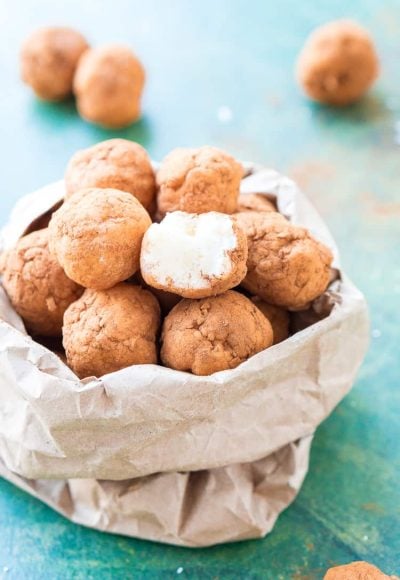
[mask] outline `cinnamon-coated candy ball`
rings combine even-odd
[[[160,306],[163,315],[167,315],[176,304],[182,299],[181,296],[149,286],[144,280],[140,271],[140,269],[134,277],[133,281],[140,286],[145,289],[151,292],[156,298]],[[0,256],[0,274],[1,272],[1,254]]]
[[[324,580],[390,580],[391,577],[385,574],[373,565],[363,561],[357,561],[349,564],[333,567],[328,570],[324,576]]]
[[[111,139],[99,143],[89,148],[77,151],[72,157],[68,164],[65,176],[67,198],[78,191],[87,188],[111,188],[128,192],[135,196],[146,209],[151,205],[155,195],[155,177],[149,156],[143,147],[137,143],[123,139]]]
[[[147,212],[134,196],[128,193],[113,189],[100,189],[92,188],[73,195],[53,215],[49,225],[50,239],[50,248],[69,277],[85,287],[99,290],[109,288],[133,275],[139,268],[140,249],[144,233],[151,224],[151,220]]]
[[[123,128],[138,120],[141,114],[141,96],[145,81],[145,72],[141,63],[128,47],[114,44],[88,50],[81,59],[74,78],[74,92],[76,96],[78,110],[82,117],[91,122],[110,128]]]
[[[88,45],[84,37],[78,32],[70,28],[60,27],[50,27],[37,30],[27,38],[22,47],[20,61],[22,80],[31,87],[37,96],[45,100],[58,101],[67,97],[72,93],[73,79],[77,65],[84,52],[88,49]]]
[[[346,20],[339,20],[324,25],[316,29],[307,40],[298,58],[296,73],[299,84],[311,99],[324,103],[340,106],[347,105],[356,101],[368,90],[378,75],[379,69],[378,59],[373,41],[367,30],[354,22]]]
[[[304,228],[292,225],[280,214],[276,212],[247,212],[236,214],[235,218],[242,229],[247,235],[248,243],[248,272],[241,285],[249,291],[269,303],[292,309],[306,308],[309,303],[325,291],[330,281],[330,267],[333,257],[331,252],[328,248],[318,241]]]
[[[171,311],[165,319],[163,327],[161,357],[164,364],[172,369],[191,372],[197,375],[209,375],[215,372],[234,368],[262,350],[272,345],[273,333],[270,323],[252,302],[240,293],[231,290],[218,296],[199,300],[183,299]]]
[[[268,320],[272,326],[274,338],[273,344],[277,344],[288,338],[289,334],[289,327],[290,319],[288,311],[280,307],[267,303],[258,297],[252,297],[251,300],[264,315]]]
[[[246,265],[248,252],[246,235],[231,217],[223,213],[209,212],[202,214],[193,214],[177,211],[168,214],[159,224],[153,223],[146,232],[142,244],[140,264],[142,277],[149,286],[187,298],[202,298],[220,294],[238,285],[246,275],[247,269]]]
[[[174,150],[163,160],[157,173],[157,182],[159,189],[157,201],[158,205],[158,213],[161,218],[165,213],[179,210],[189,213],[203,213],[212,211],[230,214],[237,210],[240,182],[243,175],[243,166],[225,152],[213,147],[205,146],[198,149],[189,149],[179,148]]]
[[[262,194],[254,193],[252,194],[240,194],[238,202],[238,212],[257,211],[272,211],[276,213],[277,209],[273,202],[266,196]]]
[[[48,245],[48,230],[44,229],[32,233],[21,238],[15,247],[4,255],[3,276],[3,285],[15,310],[23,319],[27,329],[31,334],[47,336],[60,336],[65,309],[82,294],[83,289],[66,276],[62,268],[51,254]]]
[[[101,291],[86,290],[80,299],[70,306],[64,315],[63,341],[68,363],[77,375],[82,378],[90,376],[101,376],[132,365],[143,364],[155,364],[157,360],[156,338],[160,320],[160,309],[157,301],[151,293],[137,286],[121,283],[110,289]]]

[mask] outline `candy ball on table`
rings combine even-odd
[[[80,299],[70,306],[64,316],[63,343],[69,365],[80,378],[91,376],[101,376],[132,365],[157,363],[156,337],[159,329],[160,317],[160,309],[157,301],[151,293],[137,286],[121,283],[110,289],[100,291],[86,290]]]
[[[4,256],[3,273],[3,286],[15,310],[22,318],[29,333],[44,336],[61,336],[64,312],[71,303],[78,299],[83,292],[83,288],[67,277],[63,270],[54,257],[50,253],[48,243],[48,229],[43,229],[25,236],[18,241],[17,245]]]
[[[379,63],[373,40],[367,30],[354,22],[346,20],[339,20],[324,25],[316,29],[308,38],[298,58],[296,69],[296,74],[299,84],[310,98],[318,102],[339,106],[344,106],[359,100],[366,92],[377,78],[379,71]]]
[[[323,580],[389,580],[391,579],[396,580],[394,576],[390,577],[382,572],[375,566],[369,563],[362,561],[358,561],[347,564],[330,568],[326,573]]]
[[[141,97],[145,81],[145,72],[141,63],[128,47],[115,44],[105,46],[88,50],[80,61],[74,79],[74,91],[77,101],[77,107],[81,116],[87,120],[105,127],[114,129],[126,127],[139,119],[141,115]]]
[[[83,54],[88,48],[88,43],[80,33],[70,28],[60,27],[50,27],[37,30],[27,38],[22,47],[20,56],[21,76],[23,81],[32,88],[36,95],[44,100],[59,101],[69,96],[72,92],[74,74],[79,61]]]
[[[101,189],[94,188],[78,192],[67,200],[53,215],[49,225],[50,241],[50,248],[69,277],[84,287],[100,290],[110,288],[116,284],[131,277],[139,268],[141,243],[145,232],[151,224],[151,220],[147,212],[135,197],[128,193],[113,189]]]
[[[146,209],[150,207],[154,199],[156,190],[155,177],[150,158],[144,148],[137,143],[123,139],[111,139],[99,143],[89,148],[77,151],[70,160],[67,167],[65,176],[66,192],[66,198],[85,188],[111,188],[128,192],[135,196]]]

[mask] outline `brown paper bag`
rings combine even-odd
[[[249,165],[247,177],[242,181],[242,193],[263,193],[276,200],[279,210],[293,222],[309,228],[317,238],[330,246],[335,256],[332,285],[307,313],[298,315],[301,330],[287,340],[260,353],[235,369],[203,378],[153,365],[138,365],[102,377],[79,380],[57,355],[31,340],[0,287],[0,474],[76,522],[106,531],[188,546],[202,546],[265,535],[272,527],[279,513],[293,500],[306,474],[312,433],[351,387],[367,346],[368,326],[365,301],[360,293],[341,272],[336,248],[329,233],[316,212],[292,181],[274,172]],[[58,182],[24,198],[19,202],[2,234],[4,249],[12,247],[37,219],[63,199],[63,182]]]

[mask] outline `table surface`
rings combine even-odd
[[[281,516],[273,532],[266,539],[199,550],[178,548],[103,534],[75,526],[4,481],[0,481],[0,579],[61,578],[219,578],[320,579],[328,566],[366,558],[390,573],[400,572],[400,400],[399,379],[400,349],[398,340],[400,283],[400,193],[400,148],[400,2],[395,0],[333,0],[329,2],[288,0],[277,2],[230,0],[187,2],[183,0],[117,0],[105,4],[91,0],[70,0],[64,3],[51,0],[0,1],[0,89],[1,163],[0,222],[4,222],[17,197],[60,177],[73,151],[114,135],[140,141],[157,160],[175,146],[217,145],[242,159],[258,161],[295,177],[328,222],[341,250],[344,267],[366,295],[371,309],[371,347],[353,391],[318,430],[312,452],[310,471],[296,502]],[[133,46],[149,71],[142,121],[121,132],[108,132],[85,123],[77,116],[73,103],[48,104],[37,101],[18,80],[18,48],[26,33],[43,24],[69,24],[82,30],[93,43],[123,41]],[[371,30],[377,42],[382,62],[382,74],[375,88],[362,102],[343,111],[309,104],[298,91],[293,78],[293,62],[306,35],[320,23],[343,16],[357,19]]]

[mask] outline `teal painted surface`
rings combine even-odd
[[[213,144],[227,149],[240,158],[258,161],[296,177],[328,222],[339,244],[345,268],[367,296],[371,310],[371,348],[354,390],[318,430],[312,453],[310,473],[296,502],[282,516],[267,539],[195,551],[105,535],[73,525],[4,481],[0,481],[0,578],[14,579],[69,578],[180,578],[320,579],[328,566],[361,558],[372,561],[389,573],[400,573],[400,392],[399,388],[400,208],[400,146],[396,143],[400,113],[400,1],[388,0],[333,0],[329,2],[286,0],[278,2],[226,0],[204,0],[200,3],[180,1],[72,0],[64,3],[48,0],[0,1],[0,116],[1,140],[0,223],[4,221],[17,197],[61,176],[71,152],[116,134],[140,141],[157,160],[175,146]],[[19,44],[31,28],[48,23],[64,23],[79,27],[95,43],[118,40],[130,43],[142,58],[149,75],[142,122],[120,133],[102,131],[79,120],[72,103],[53,105],[37,102],[18,80],[16,60]],[[309,104],[298,92],[292,76],[293,61],[306,34],[317,24],[342,16],[357,18],[373,32],[381,54],[383,73],[371,95],[359,104],[341,112]],[[219,107],[230,107],[233,119],[226,123],[218,119]]]

